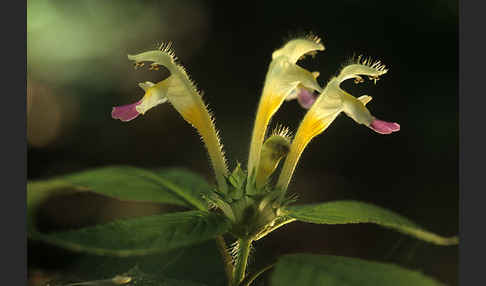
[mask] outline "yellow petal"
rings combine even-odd
[[[266,77],[264,87],[258,108],[251,140],[250,151],[248,163],[248,176],[251,177],[259,164],[261,149],[268,125],[272,117],[280,107],[284,101],[299,84],[309,89],[321,91],[322,90],[316,80],[317,74],[314,74],[296,64],[298,59],[309,53],[324,50],[324,46],[320,42],[319,38],[312,36],[311,37],[294,39],[288,42],[281,48],[275,51],[272,55],[272,59]]]
[[[151,82],[139,83],[140,87],[145,90],[145,94],[140,104],[136,106],[136,109],[139,113],[144,114],[150,109],[158,105],[166,102],[168,98],[167,97],[167,79],[162,81],[155,85]]]
[[[367,76],[376,81],[380,76],[385,74],[389,70],[379,61],[374,61],[369,58],[364,58],[361,56],[359,56],[355,59],[351,59],[350,63],[345,66],[341,71],[338,77],[339,84],[346,80],[351,78],[355,78],[362,82],[362,78],[358,75],[363,75]]]
[[[364,125],[369,126],[374,119],[369,110],[365,106],[362,100],[356,98],[349,94],[344,92],[343,95],[343,109],[344,113],[358,123]]]
[[[307,54],[313,54],[317,51],[323,51],[325,48],[321,41],[320,37],[310,34],[304,37],[297,38],[287,42],[286,44],[279,49],[273,52],[272,59],[276,59],[281,56],[286,56],[291,63],[296,63],[300,59]]]
[[[303,151],[310,141],[325,130],[343,110],[343,100],[341,96],[341,90],[339,89],[337,79],[333,77],[324,90],[319,96],[315,103],[306,114],[299,127],[290,148],[290,151],[285,161],[279,178],[276,187],[282,189],[284,193],[287,188],[297,164]]]

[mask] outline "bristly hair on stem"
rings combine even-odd
[[[244,279],[246,274],[246,270],[250,253],[252,241],[251,239],[243,239],[241,238],[237,240],[236,245],[234,243],[234,247],[233,251],[235,251],[234,258],[234,269],[233,282],[233,286],[237,286],[241,284]]]
[[[216,242],[217,246],[222,258],[224,266],[225,272],[228,282],[228,283],[232,283],[234,268],[234,266],[232,258],[230,254],[230,250],[226,245],[226,243],[223,237],[224,236],[217,236],[216,238]]]

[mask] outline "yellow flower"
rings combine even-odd
[[[135,61],[136,66],[140,66],[144,61],[152,62],[151,69],[158,70],[159,66],[164,66],[171,72],[169,77],[155,84],[150,82],[140,83],[139,85],[145,92],[144,98],[132,104],[112,108],[112,117],[125,121],[129,121],[146,112],[150,109],[164,102],[169,101],[185,120],[197,129],[208,151],[215,173],[219,188],[223,192],[227,191],[226,177],[228,173],[226,162],[218,134],[214,125],[212,117],[202,99],[201,95],[183,67],[177,64],[175,55],[171,48],[170,43],[157,50],[149,51],[134,55],[128,55],[129,59]]]
[[[272,54],[272,60],[267,73],[263,90],[257,112],[251,141],[248,165],[248,172],[249,178],[253,177],[253,173],[257,170],[259,163],[261,150],[268,125],[272,117],[282,104],[285,99],[295,99],[295,95],[296,89],[305,88],[320,91],[322,90],[316,80],[318,74],[312,73],[296,64],[298,60],[308,55],[313,55],[318,51],[323,51],[324,47],[319,37],[312,35],[308,35],[310,36],[294,39],[288,42]]]
[[[367,76],[376,82],[380,76],[385,74],[388,70],[379,61],[373,62],[369,59],[363,59],[360,56],[349,64],[345,66],[337,77],[333,77],[329,82],[306,114],[299,127],[290,148],[290,151],[285,161],[279,178],[276,187],[280,189],[285,193],[293,173],[300,157],[307,144],[316,136],[323,132],[334,120],[342,111],[348,116],[358,123],[364,125],[381,134],[388,134],[399,130],[401,126],[396,123],[382,121],[375,118],[365,106],[372,98],[366,95],[356,98],[340,88],[340,84],[345,80],[354,78],[356,83],[363,81],[362,75]]]

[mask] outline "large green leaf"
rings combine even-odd
[[[335,201],[331,202],[311,205],[293,206],[288,208],[289,212],[289,216],[301,221],[305,222],[321,224],[339,224],[362,223],[374,223],[384,227],[391,228],[403,233],[410,235],[428,242],[440,245],[453,245],[458,244],[458,237],[442,237],[426,230],[404,217],[393,212],[371,204],[354,201]]]
[[[184,169],[178,168],[165,169],[154,172],[138,168],[126,166],[110,166],[82,172],[61,177],[56,179],[68,182],[75,186],[83,187],[100,194],[124,200],[156,202],[172,204],[195,208],[201,210],[207,210],[207,205],[201,195],[212,192],[211,186],[201,177]]]
[[[32,182],[28,182],[27,187],[27,224],[29,233],[34,230],[35,224],[35,218],[36,212],[40,205],[47,199],[52,196],[60,194],[64,194],[69,195],[78,192],[84,191],[75,187],[74,187],[68,183],[62,181],[56,180],[50,180],[48,181]]]
[[[181,249],[177,257],[172,256],[172,261],[163,267],[155,268],[158,263],[152,262],[151,269],[174,279],[186,279],[202,283],[213,286],[220,286],[227,285],[223,261],[220,253],[217,248],[215,240],[212,240],[202,244]],[[150,267],[145,263],[146,269]]]
[[[49,281],[46,285],[53,286],[75,286],[73,285],[82,286],[111,286],[120,285],[133,286],[137,285],[146,286],[204,286],[208,285],[188,280],[185,276],[183,280],[173,279],[163,275],[156,275],[145,273],[139,269],[138,264],[122,274],[117,273],[115,276],[104,276],[95,278],[95,280],[80,279],[76,278],[73,282],[73,278],[67,278],[69,277]],[[100,264],[97,264],[92,266],[100,269]],[[124,279],[130,280],[126,284]],[[104,264],[103,268],[107,266]]]
[[[192,198],[186,198],[196,207],[202,210],[207,208],[207,203],[203,196],[203,195],[208,196],[209,194],[214,192],[214,187],[210,185],[206,179],[199,175],[186,169],[182,168],[165,168],[153,171],[159,176],[175,185],[185,194],[186,194]]]
[[[136,255],[144,255],[153,253],[169,251],[181,247],[197,244],[213,238],[228,231],[230,224],[225,218],[218,214],[201,211],[188,211],[120,220],[87,228],[63,232],[44,233],[36,232],[31,233],[32,237],[56,245],[72,250],[101,255],[127,256]]]
[[[437,286],[442,284],[433,279],[426,276],[419,272],[405,269],[395,265],[368,261],[352,258],[322,255],[300,254],[294,254],[292,255],[285,255],[278,260],[276,267],[271,277],[271,285],[286,286],[293,286],[297,285],[308,286],[316,286],[320,285],[331,286],[391,286]]]
[[[84,255],[75,255],[75,254],[63,256],[61,260],[69,262],[63,269],[63,273],[68,273],[85,280],[95,280],[105,277],[112,277],[121,273],[125,273],[137,265],[136,269],[148,275],[152,275],[162,279],[169,278],[180,280],[189,280],[195,282],[213,286],[220,286],[227,285],[225,275],[224,266],[220,253],[217,248],[215,240],[208,240],[208,241],[192,246],[181,248],[166,252],[143,256],[118,257],[114,256]],[[48,252],[38,254],[43,257]],[[134,284],[133,286],[140,285],[144,286],[145,284]]]

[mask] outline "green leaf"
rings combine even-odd
[[[56,179],[68,182],[75,186],[84,187],[99,194],[123,200],[154,202],[164,203],[196,208],[200,210],[207,210],[207,203],[202,199],[202,194],[212,193],[212,189],[204,179],[184,169],[176,168],[160,170],[154,172],[138,168],[126,166],[110,166],[86,171],[61,177]]]
[[[37,232],[33,233],[33,238],[37,239],[72,250],[100,255],[126,256],[143,255],[167,251],[200,243],[225,233],[230,227],[229,221],[219,214],[197,211],[187,211],[121,220],[86,228],[64,232],[42,233]]]
[[[70,277],[66,275],[68,277],[52,280],[44,285],[57,286],[75,286],[73,285],[82,286],[107,286],[124,285],[128,286],[132,285],[151,286],[204,286],[208,285],[197,282],[187,280],[186,277],[182,280],[170,278],[163,275],[155,275],[143,272],[139,269],[138,264],[122,274],[117,273],[113,276],[102,276],[94,278],[94,280],[89,280],[85,278],[82,279]],[[96,264],[92,266],[95,267],[100,268],[100,266],[105,267],[105,265]],[[124,279],[129,279],[129,282],[125,283]]]
[[[216,246],[215,239],[202,244],[182,249],[177,258],[176,258],[167,265],[155,269],[156,263],[153,263],[152,267],[153,271],[157,271],[169,277],[176,279],[186,279],[202,283],[213,286],[220,286],[227,285],[225,274],[223,261],[221,255]]]
[[[396,230],[402,233],[410,235],[428,242],[440,245],[453,245],[458,244],[458,237],[442,237],[426,230],[404,217],[393,212],[371,204],[354,201],[336,201],[312,205],[294,206],[288,208],[289,212],[288,215],[300,221],[321,224],[339,224],[362,223],[374,223],[378,225]]]
[[[207,210],[207,203],[203,197],[208,195],[214,192],[215,187],[210,185],[205,178],[184,168],[169,168],[167,169],[162,169],[155,171],[158,175],[166,180],[171,182],[178,187],[180,194],[188,201],[197,208],[201,210]]]
[[[145,274],[164,279],[169,278],[179,280],[188,280],[198,283],[214,286],[220,286],[227,285],[226,283],[224,267],[221,256],[216,246],[215,239],[195,245],[176,249],[171,251],[144,256],[135,256],[123,257],[91,255],[77,255],[75,260],[71,259],[74,255],[67,256],[65,261],[69,261],[69,263],[63,267],[63,273],[69,273],[77,277],[87,280],[95,280],[105,277],[112,277],[116,275],[125,274],[134,275],[125,272],[136,270]],[[146,284],[141,283],[136,285],[144,286]]]
[[[147,273],[141,271],[137,265],[122,275],[127,276],[133,278],[127,286],[131,285],[150,286],[203,286],[207,285],[198,282],[192,281],[187,280],[187,276],[184,277],[183,280],[175,279],[162,275],[155,275]]]
[[[285,255],[278,260],[276,267],[271,277],[271,285],[286,286],[300,285],[305,286],[323,285],[328,286],[391,286],[437,286],[442,284],[432,278],[426,276],[418,271],[414,271],[402,268],[396,265],[362,260],[360,259],[335,256],[303,254],[295,254],[291,255]]]
[[[247,174],[243,170],[241,167],[241,164],[238,162],[236,167],[235,168],[232,172],[228,179],[231,184],[234,188],[238,190],[242,189],[246,180]]]
[[[71,194],[84,191],[65,182],[57,180],[48,180],[50,181],[32,182],[28,182],[27,187],[27,224],[29,233],[34,228],[35,224],[35,215],[37,210],[42,203],[47,199],[52,196],[60,194]]]

